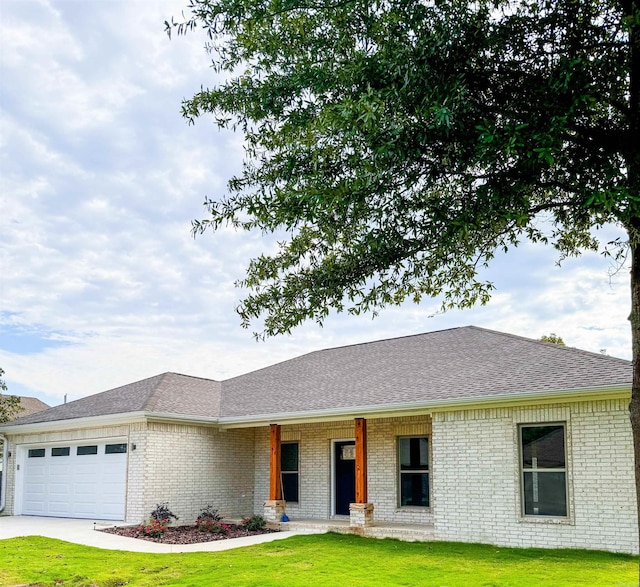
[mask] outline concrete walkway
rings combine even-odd
[[[136,552],[164,553],[220,551],[284,539],[297,534],[289,531],[186,545],[178,545],[162,544],[139,539],[124,537],[98,531],[98,529],[121,525],[113,522],[73,519],[26,516],[2,516],[0,520],[0,539],[12,538],[22,536],[43,536],[62,540],[78,544],[112,550],[120,550]]]

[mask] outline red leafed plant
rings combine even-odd
[[[204,532],[208,532],[214,534],[227,534],[231,526],[222,522],[208,518],[196,519],[196,527],[199,531]]]
[[[161,520],[151,519],[148,523],[140,525],[139,529],[142,534],[146,536],[157,538],[162,536],[168,529],[168,525],[165,520]]]

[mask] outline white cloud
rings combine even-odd
[[[288,336],[257,344],[233,311],[241,294],[232,284],[243,277],[248,258],[274,246],[274,239],[227,230],[193,239],[190,233],[190,220],[203,217],[202,200],[223,194],[228,177],[239,169],[242,156],[241,136],[219,132],[205,119],[190,128],[180,116],[180,101],[213,81],[201,34],[167,40],[162,22],[183,10],[183,0],[117,2],[3,0],[1,23],[3,97],[0,115],[0,196],[2,212],[0,219],[0,330],[24,343],[0,346],[0,362],[10,386],[59,402],[66,392],[73,399],[168,370],[221,379],[264,366],[311,350],[470,324],[534,337],[556,331],[572,346],[629,357],[628,308],[628,275],[621,271],[609,285],[606,259],[590,254],[555,268],[553,250],[525,244],[512,254],[497,258],[487,277],[496,283],[497,291],[487,307],[439,314],[437,300],[388,309],[372,322],[371,316],[330,316],[322,330],[309,323]]]

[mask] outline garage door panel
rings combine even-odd
[[[74,485],[74,494],[76,497],[83,498],[89,495],[93,496],[97,494],[99,490],[99,487],[97,483],[77,482]]]
[[[68,501],[62,502],[49,500],[49,515],[57,516],[61,516],[66,515],[70,513],[70,507]]]
[[[28,450],[24,468],[23,515],[34,515],[123,520],[125,508],[127,452],[115,453],[105,451],[105,444],[110,444],[114,441],[105,441],[101,443],[68,445],[64,448],[48,447],[35,447]],[[119,446],[126,451],[127,445],[120,442]]]
[[[101,467],[94,463],[88,463],[85,462],[75,465],[75,473],[76,477],[94,477],[98,475]],[[84,456],[79,458],[85,459],[88,457]],[[97,455],[93,457],[94,459],[99,456]]]
[[[25,493],[25,497],[26,501],[34,502],[37,501],[43,501],[46,494],[44,488],[41,489],[37,488],[33,488],[26,492]]]
[[[49,489],[49,494],[53,496],[68,496],[70,493],[70,488],[68,483],[51,483],[48,485]]]
[[[29,501],[25,503],[25,507],[29,507],[29,515],[46,515],[44,501]]]
[[[115,474],[124,466],[126,459],[115,459],[114,462],[109,462],[105,463],[102,469],[104,474],[108,475]],[[106,455],[105,459],[106,458],[110,459],[112,455]]]
[[[93,501],[91,502],[84,502],[80,503],[76,502],[73,505],[73,511],[74,517],[93,517],[97,516],[98,508],[97,502]]]
[[[42,464],[34,465],[29,464],[26,468],[26,472],[28,473],[30,478],[45,477],[48,469],[46,465]]]
[[[116,517],[121,510],[121,503],[115,503],[113,504],[103,504],[104,517],[107,519],[117,519]]]
[[[69,464],[61,465],[55,464],[51,464],[48,470],[50,478],[57,478],[55,477],[63,478],[67,478],[71,475],[72,468]]]
[[[44,483],[30,483],[25,490],[25,496],[41,496],[45,494],[45,487],[46,487]]]
[[[102,486],[101,492],[102,498],[106,501],[115,501],[119,500],[123,497],[125,492],[125,488],[124,484],[107,483]]]
[[[112,473],[107,472],[109,471],[105,471],[102,477],[102,484],[106,487],[118,487],[123,485],[125,478],[122,474],[121,476],[117,470]]]

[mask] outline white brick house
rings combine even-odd
[[[169,373],[59,406],[0,427],[7,443],[4,514],[99,518],[141,522],[158,502],[166,501],[182,522],[192,523],[200,509],[211,503],[230,518],[259,512],[278,520],[284,511],[291,520],[346,519],[360,529],[384,523],[431,527],[435,539],[515,546],[587,548],[638,553],[632,437],[627,407],[630,399],[631,367],[627,361],[473,327],[466,327],[316,352],[223,382],[218,382]]]

